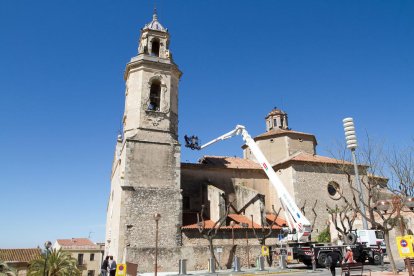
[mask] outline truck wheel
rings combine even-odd
[[[375,265],[380,265],[381,263],[381,254],[377,252],[374,252],[373,254],[372,263]]]
[[[318,257],[318,262],[319,266],[320,266],[324,267],[326,264],[327,254],[325,253],[320,253]]]

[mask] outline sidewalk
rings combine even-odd
[[[185,275],[191,275],[204,276],[202,275],[211,276],[242,276],[275,275],[291,274],[300,276],[305,275],[309,276],[318,275],[330,276],[331,275],[328,269],[321,269],[319,268],[315,271],[304,269],[298,269],[294,268],[281,270],[276,268],[266,268],[263,272],[256,269],[245,269],[244,271],[236,272],[232,271],[231,269],[227,270],[219,270],[214,273],[210,273],[207,271],[190,271]],[[368,273],[363,275],[380,276],[387,276],[394,275],[391,271],[371,271],[371,274]],[[158,272],[156,276],[175,276],[179,275],[178,272]],[[141,276],[153,276],[155,273],[143,273],[137,275]],[[408,276],[408,272],[400,272],[396,275],[403,276]],[[336,275],[340,276],[341,272],[340,268],[336,268]],[[363,272],[368,272],[367,270]]]

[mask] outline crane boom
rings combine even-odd
[[[186,143],[186,147],[190,147],[192,149],[196,149],[200,150],[217,142],[231,138],[237,135],[241,135],[243,139],[268,177],[272,185],[276,191],[284,209],[287,221],[292,234],[296,235],[297,242],[308,242],[312,228],[309,221],[300,210],[273,169],[256,143],[248,133],[244,126],[238,124],[235,129],[201,146],[195,145],[191,143],[191,138],[185,136]],[[192,138],[198,138],[193,136]]]

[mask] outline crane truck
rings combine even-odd
[[[298,207],[293,199],[254,140],[249,134],[244,126],[238,124],[234,129],[200,146],[197,135],[189,137],[185,134],[185,146],[193,150],[201,150],[217,142],[231,138],[238,135],[241,135],[245,143],[250,149],[259,164],[268,177],[273,187],[276,191],[285,213],[285,217],[289,228],[287,235],[284,239],[284,248],[292,255],[293,259],[296,259],[308,266],[312,265],[312,256],[314,256],[320,266],[323,266],[328,252],[337,251],[342,257],[344,246],[338,245],[331,245],[319,244],[311,242],[310,237],[312,230],[312,225]],[[354,252],[354,256],[358,260],[364,261],[369,258],[369,253],[363,250],[363,244],[355,244],[351,246]]]

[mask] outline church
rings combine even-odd
[[[169,48],[170,40],[169,32],[160,22],[155,11],[152,20],[141,29],[137,55],[127,63],[124,75],[125,85],[125,105],[122,134],[117,137],[111,175],[111,185],[107,211],[105,254],[114,256],[118,263],[125,262],[137,264],[139,272],[153,272],[156,252],[155,236],[157,231],[158,271],[177,271],[179,259],[187,259],[188,270],[206,269],[209,256],[208,241],[203,236],[204,231],[212,228],[221,219],[223,224],[212,242],[218,248],[220,267],[230,267],[233,252],[241,259],[241,263],[251,265],[260,253],[260,245],[264,243],[270,247],[276,244],[278,235],[286,224],[283,211],[279,213],[280,207],[278,196],[247,145],[242,146],[243,158],[220,156],[202,156],[198,163],[182,163],[180,156],[183,138],[178,137],[178,110],[179,84],[182,73],[177,65]],[[315,135],[294,130],[289,125],[287,112],[276,108],[272,110],[263,110],[264,115],[263,128],[264,132],[253,138],[299,207],[313,225],[312,239],[316,237],[329,226],[329,215],[326,211],[326,204],[333,206],[339,202],[339,192],[347,193],[347,177],[343,173],[343,168],[353,168],[351,163],[316,154],[317,142]],[[366,174],[365,166],[361,166],[360,175]],[[266,240],[261,239],[265,233]]]

